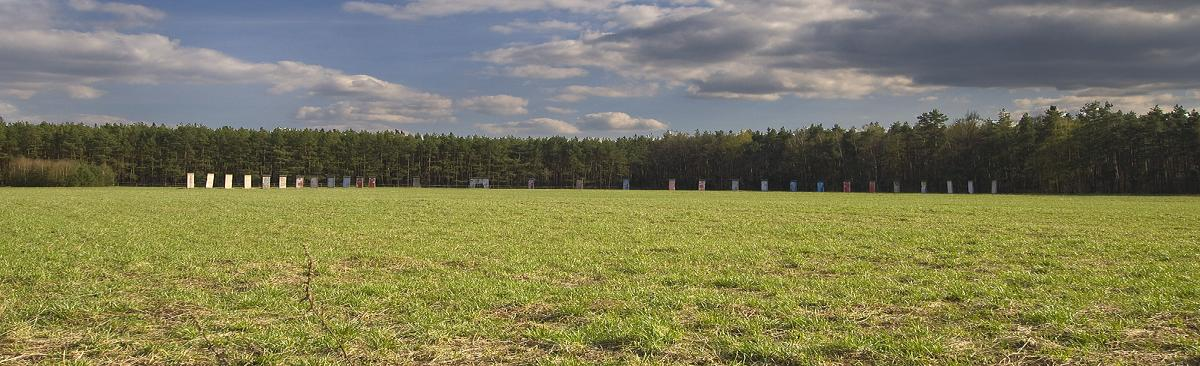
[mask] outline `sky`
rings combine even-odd
[[[966,114],[1037,113],[1052,105],[1072,111],[1093,100],[1106,100],[1121,109],[1143,113],[1154,106],[1196,108],[1200,101],[1200,3],[1192,0],[992,1],[970,0],[508,0],[220,1],[0,0],[0,116],[9,121],[108,123],[143,122],[260,128],[325,128],[505,136],[591,136],[654,135],[669,131],[799,128],[815,124],[849,126],[914,120],[916,115],[937,108],[953,117]]]

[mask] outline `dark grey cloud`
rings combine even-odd
[[[785,0],[726,0],[706,11],[659,19],[646,25],[619,29],[603,36],[510,47],[488,53],[484,59],[500,64],[540,64],[604,69],[629,78],[664,81],[671,85],[682,85],[697,96],[772,100],[786,94],[804,97],[855,98],[877,92],[910,93],[942,87],[1054,88],[1062,91],[1136,95],[1200,87],[1200,1],[1066,0],[1062,1],[902,0],[883,1]]]
[[[766,44],[768,38],[763,36],[768,30],[754,23],[745,17],[709,12],[673,21],[662,22],[643,28],[635,28],[598,38],[592,43],[611,43],[633,45],[630,55],[634,61],[694,64],[702,64],[729,61],[757,51]]]
[[[1195,2],[1172,1],[1156,2],[1110,1],[1023,1],[1001,2],[966,1],[912,2],[904,1],[863,8],[877,15],[871,18],[819,23],[808,35],[798,38],[775,54],[810,55],[820,67],[841,66],[862,68],[878,74],[906,75],[923,84],[977,87],[1051,87],[1068,90],[1096,87],[1116,88],[1165,83],[1177,87],[1189,87],[1200,84],[1200,23],[1200,9]]]
[[[784,92],[790,89],[780,79],[764,72],[757,72],[749,75],[732,75],[725,73],[716,73],[707,79],[696,81],[694,90],[698,94],[719,93],[723,92],[730,93],[752,95],[763,95]]]

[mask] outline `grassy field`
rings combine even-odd
[[[0,189],[0,364],[48,363],[241,364],[398,364],[587,363],[701,364],[1033,364],[1200,364],[1200,197],[1095,197],[807,193],[423,189],[189,190],[177,189],[71,189]]]

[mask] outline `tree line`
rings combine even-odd
[[[0,173],[1,182],[11,186],[34,187],[90,187],[111,186],[115,184],[115,173],[107,166],[91,164],[69,159],[59,160],[48,160],[19,157],[20,158],[9,159]]]
[[[1157,107],[1144,114],[1115,110],[1111,104],[1096,102],[1070,113],[1052,107],[1041,113],[1015,118],[1004,112],[990,119],[973,112],[954,120],[936,110],[919,115],[915,122],[875,123],[853,128],[812,126],[806,128],[757,131],[713,131],[613,138],[507,137],[458,136],[451,134],[413,134],[396,131],[369,132],[348,130],[211,128],[200,125],[0,123],[0,161],[21,158],[78,160],[111,168],[119,185],[182,186],[186,172],[202,173],[303,176],[376,176],[382,186],[404,186],[417,177],[424,186],[465,186],[470,178],[490,178],[493,186],[522,187],[530,177],[541,187],[572,187],[579,178],[589,187],[618,188],[627,177],[635,188],[664,188],[672,177],[681,189],[694,189],[699,179],[707,179],[708,189],[728,189],[733,179],[751,182],[768,179],[774,189],[787,189],[787,181],[797,180],[802,190],[814,190],[818,180],[835,187],[843,181],[851,181],[856,190],[865,190],[868,181],[877,181],[883,191],[895,180],[907,192],[917,191],[922,180],[944,191],[944,180],[954,180],[960,186],[970,179],[982,185],[997,179],[1003,192],[1032,193],[1200,193],[1200,113],[1177,106],[1169,111]]]

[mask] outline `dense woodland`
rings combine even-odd
[[[618,188],[623,178],[630,178],[634,188],[664,188],[669,178],[677,178],[680,189],[696,188],[698,179],[707,179],[709,189],[728,189],[733,178],[752,183],[767,178],[775,189],[787,189],[787,181],[798,180],[802,190],[814,190],[818,180],[839,188],[842,181],[851,180],[856,190],[865,190],[869,180],[880,181],[880,190],[889,190],[892,181],[900,181],[903,191],[917,191],[921,180],[928,180],[932,191],[944,191],[946,179],[961,185],[972,179],[984,190],[990,180],[999,180],[1001,192],[1083,193],[1200,193],[1200,113],[1177,107],[1172,110],[1155,109],[1141,115],[1114,109],[1110,104],[1092,103],[1070,114],[1053,108],[1036,115],[983,117],[973,113],[953,121],[937,110],[920,115],[914,123],[871,124],[854,128],[814,126],[791,130],[693,132],[608,139],[551,137],[533,138],[465,136],[328,130],[213,128],[197,125],[98,124],[0,123],[0,162],[22,157],[42,159],[73,159],[110,167],[119,185],[182,186],[186,172],[245,175],[374,176],[382,186],[408,185],[416,177],[425,186],[465,186],[470,178],[490,178],[493,186],[524,186],[529,178],[536,179],[539,187],[569,187],[582,178],[589,187]]]
[[[10,186],[33,187],[94,187],[111,186],[115,184],[115,174],[110,167],[103,165],[98,165],[72,159],[60,159],[50,160],[19,157],[8,160],[0,174],[3,183]]]

